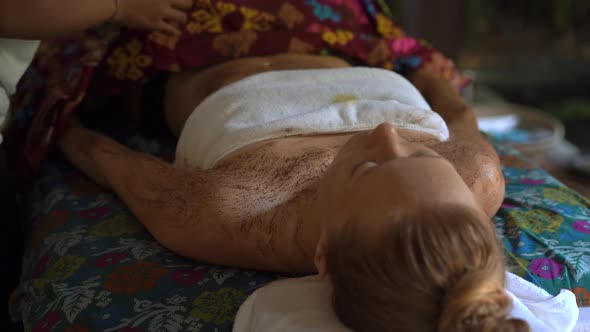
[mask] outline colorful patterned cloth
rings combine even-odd
[[[144,83],[158,73],[198,68],[234,58],[282,53],[337,54],[357,64],[382,67],[405,73],[424,65],[449,80],[459,89],[468,83],[468,79],[455,70],[453,63],[425,42],[407,36],[390,18],[390,11],[383,1],[367,0],[194,0],[194,7],[187,12],[189,20],[182,28],[182,36],[171,37],[158,33],[149,33],[127,30],[108,24],[85,32],[81,35],[65,37],[42,45],[32,66],[19,85],[19,91],[13,103],[13,123],[8,134],[11,159],[17,163],[16,169],[24,173],[37,169],[46,153],[86,94],[99,95],[120,93],[135,85]]]
[[[521,276],[553,294],[557,294],[562,287],[572,290],[576,295],[579,306],[590,306],[590,200],[567,187],[540,168],[529,162],[513,149],[493,143],[500,156],[504,175],[506,182],[506,196],[501,208],[494,218],[498,234],[503,240],[509,269],[514,273]]]
[[[11,298],[11,309],[14,319],[23,320],[26,331],[231,331],[233,319],[240,305],[253,291],[269,282],[287,276],[194,263],[162,248],[114,194],[101,190],[59,156],[53,156],[45,163],[28,199],[29,231],[20,286]],[[561,184],[542,170],[528,163],[515,151],[496,146],[501,156],[504,174],[508,183],[505,202],[494,220],[505,247],[510,270],[554,294],[563,288],[571,289],[576,294],[580,306],[590,306],[590,202]],[[136,138],[128,140],[134,148],[153,153],[173,154],[173,145]]]
[[[162,35],[141,33],[107,25],[42,45],[33,65],[21,82],[14,104],[14,121],[8,134],[12,160],[21,155],[21,167],[37,168],[54,140],[85,97],[120,93],[145,82],[158,73],[196,68],[238,57],[290,52],[339,55],[354,63],[388,68],[404,73],[423,65],[441,74],[459,88],[468,82],[454,68],[451,62],[424,42],[406,36],[390,18],[386,6],[374,0],[306,0],[302,1],[232,0],[196,0],[181,37],[173,39]],[[26,331],[230,331],[235,313],[248,294],[268,282],[284,276],[201,264],[189,261],[161,247],[114,194],[100,190],[60,157],[53,156],[42,167],[27,198],[30,224],[20,286],[10,299],[13,318],[23,321]],[[590,306],[590,202],[564,186],[546,173],[523,160],[516,152],[496,146],[502,156],[504,174],[508,182],[505,202],[494,220],[505,245],[510,269],[554,294],[562,288],[574,290],[580,305]],[[135,138],[135,145],[149,152],[171,151],[172,146]]]

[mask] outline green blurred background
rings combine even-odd
[[[590,151],[590,133],[586,133],[590,127],[590,0],[500,0],[496,1],[482,0],[388,0],[395,16],[409,34],[426,39],[452,58],[460,69],[468,72],[475,78],[474,90],[489,89],[509,102],[530,106],[552,115],[565,125],[567,139],[585,150]],[[478,93],[470,96],[477,102]]]

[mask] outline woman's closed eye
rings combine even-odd
[[[369,168],[374,167],[378,165],[376,162],[367,160],[358,163],[352,168],[351,172],[351,176],[355,176],[357,173],[361,173],[361,171],[362,171]]]
[[[375,161],[369,160],[365,160],[358,163],[352,168],[351,173],[351,177],[361,173],[366,170],[375,167],[379,165],[379,163]],[[415,152],[410,155],[400,158],[396,159],[415,158],[442,158],[440,155],[436,154],[431,151],[424,151],[420,150]]]

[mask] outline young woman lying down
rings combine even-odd
[[[504,181],[496,153],[479,134],[475,117],[448,82],[420,69],[407,79],[392,72],[376,68],[354,67],[335,57],[284,54],[229,61],[197,71],[172,74],[165,80],[163,110],[168,127],[179,137],[174,164],[134,151],[100,134],[73,124],[61,139],[60,146],[67,158],[96,182],[114,191],[161,244],[183,256],[203,262],[282,272],[316,272],[327,277],[333,286],[333,306],[339,318],[348,326],[358,331],[388,331],[391,325],[402,331],[528,331],[526,322],[508,317],[510,300],[504,290],[504,261],[490,218],[500,206],[504,193]]]

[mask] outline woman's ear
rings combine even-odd
[[[325,257],[326,249],[326,238],[325,231],[322,231],[321,235],[316,248],[314,259],[314,263],[320,277],[322,279],[326,277],[328,273],[326,267]]]

